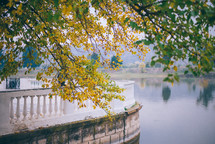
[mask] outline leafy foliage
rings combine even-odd
[[[50,64],[48,68],[43,70],[37,74],[37,79],[51,84],[43,85],[46,87],[51,86],[54,93],[59,95],[63,98],[72,101],[77,100],[80,107],[85,106],[84,101],[90,98],[94,103],[94,107],[98,106],[108,111],[110,105],[110,101],[114,99],[124,99],[119,93],[123,91],[113,83],[107,75],[99,72],[96,69],[102,65],[109,69],[112,66],[108,56],[112,52],[116,57],[120,57],[123,53],[128,52],[138,55],[140,59],[144,60],[144,57],[149,50],[147,45],[152,45],[156,55],[152,60],[151,65],[158,63],[164,64],[164,71],[173,68],[177,71],[176,61],[180,60],[187,61],[187,68],[196,76],[207,73],[213,70],[215,57],[214,36],[209,33],[210,28],[214,26],[215,19],[214,18],[215,12],[214,7],[215,3],[213,0],[209,1],[189,0],[184,1],[168,0],[112,0],[88,0],[84,1],[78,0],[24,0],[16,1],[10,0],[0,1],[0,33],[1,37],[0,44],[0,49],[2,52],[1,60],[5,59],[5,65],[0,71],[1,81],[10,75],[17,73],[19,67],[23,66],[23,60],[20,56],[25,50],[27,46],[31,46],[38,51],[38,55],[37,60],[48,60]],[[83,55],[77,55],[73,52],[78,50],[83,47],[85,51],[90,53],[97,52],[100,57],[100,61],[94,64]],[[172,82],[179,79],[177,74],[170,74],[165,80]],[[55,77],[50,81],[45,77],[54,75],[56,73],[62,76]],[[65,82],[65,86],[61,86],[61,82]],[[31,71],[30,67],[27,72]]]
[[[215,20],[214,17],[215,11],[214,7],[215,3],[213,0],[209,1],[190,0],[186,1],[176,1],[162,0],[158,1],[156,0],[144,1],[136,0],[132,1],[130,0],[126,0],[126,4],[128,4],[135,12],[135,18],[131,19],[131,17],[128,22],[130,23],[132,28],[142,31],[145,35],[144,39],[135,42],[139,44],[143,43],[147,45],[153,44],[153,48],[156,54],[152,59],[151,65],[155,65],[155,63],[162,63],[164,66],[164,71],[168,70],[172,68],[176,71],[178,66],[174,65],[176,61],[181,60],[187,62],[187,66],[188,70],[192,72],[196,76],[207,73],[213,70],[214,65],[213,61],[215,60],[214,35],[209,32],[214,25]],[[166,80],[173,82],[174,80],[178,80],[177,74],[169,76]],[[186,74],[189,71],[185,71]]]
[[[103,3],[96,1],[60,0],[62,1],[42,0],[31,0],[27,1],[23,0],[17,1],[8,0],[4,1],[1,1],[0,14],[0,32],[1,36],[0,47],[3,52],[3,59],[8,61],[0,72],[1,80],[3,80],[9,76],[17,73],[19,67],[23,67],[24,62],[20,55],[26,50],[26,46],[30,46],[34,48],[38,51],[38,55],[37,59],[48,60],[50,64],[48,68],[41,70],[37,75],[37,79],[51,84],[45,84],[44,87],[51,87],[54,95],[58,95],[65,99],[72,101],[78,101],[79,107],[84,107],[85,105],[84,101],[90,99],[94,104],[94,108],[98,106],[102,108],[109,113],[110,103],[113,99],[125,99],[120,94],[123,90],[116,85],[113,81],[111,81],[109,76],[103,73],[98,72],[96,69],[102,65],[108,68],[110,67],[110,61],[108,56],[110,52],[115,52],[116,55],[121,55],[126,51],[135,52],[137,47],[139,51],[138,55],[143,58],[147,51],[143,46],[134,44],[138,37],[132,35],[128,25],[124,23],[124,19],[120,19],[121,15],[123,11],[122,7],[118,7],[118,3],[112,4],[107,1]],[[74,51],[80,51],[81,48],[90,53],[97,52],[101,57],[101,61],[94,64],[83,55],[76,55]],[[103,25],[99,20],[103,18],[107,20],[107,25]],[[60,76],[55,76],[52,80],[48,80],[46,76],[52,76],[56,74]],[[114,12],[119,10],[121,14]],[[30,66],[27,72],[31,71]],[[65,86],[60,85],[65,82]],[[115,11],[109,11],[110,9]]]

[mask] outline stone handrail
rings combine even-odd
[[[106,114],[103,110],[99,108],[93,109],[92,106],[92,102],[88,100],[85,103],[87,107],[85,108],[78,108],[77,101],[75,101],[72,103],[66,100],[65,102],[62,98],[58,96],[54,96],[51,98],[49,98],[48,94],[51,93],[51,89],[39,89],[18,90],[12,91],[0,91],[0,116],[1,114],[0,123],[0,135],[4,135],[9,133],[13,133],[17,131],[27,130],[59,124],[75,121],[98,117],[106,115]],[[124,95],[126,99],[123,102],[118,100],[114,100],[111,105],[112,105],[112,111],[118,113],[123,112],[125,108],[129,108],[135,103],[134,96],[134,81],[120,81],[116,82],[120,87],[125,88],[125,90],[122,95]]]

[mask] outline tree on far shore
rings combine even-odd
[[[39,67],[41,64],[41,60],[36,58],[38,57],[38,53],[36,49],[32,47],[26,47],[25,50],[22,55],[23,59],[23,67],[25,67],[30,68],[28,67],[34,68]]]
[[[99,55],[97,53],[93,52],[91,56],[91,60],[93,61],[93,64],[95,64],[95,62],[99,62]]]
[[[0,69],[2,69],[4,67],[5,61],[2,57],[3,57],[2,50],[0,50]]]
[[[121,66],[123,62],[122,63],[122,59],[121,61],[119,56],[112,56],[111,59],[111,67],[113,68],[117,68]]]

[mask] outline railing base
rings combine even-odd
[[[83,143],[87,142],[94,143],[124,143],[128,142],[129,143],[137,139],[140,132],[139,117],[139,108],[141,107],[138,103],[137,105],[129,110],[129,109],[125,112],[112,116],[113,120],[111,122],[109,117],[102,117],[94,119],[90,119],[86,120],[73,122],[54,126],[43,128],[36,129],[31,131],[25,131],[17,133],[0,136],[0,144],[11,143],[9,144],[21,143],[23,144],[28,143],[41,143],[39,144],[48,143]],[[127,113],[131,110],[131,113]]]

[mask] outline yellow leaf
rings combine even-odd
[[[177,71],[177,66],[175,66],[173,67],[174,71]]]

